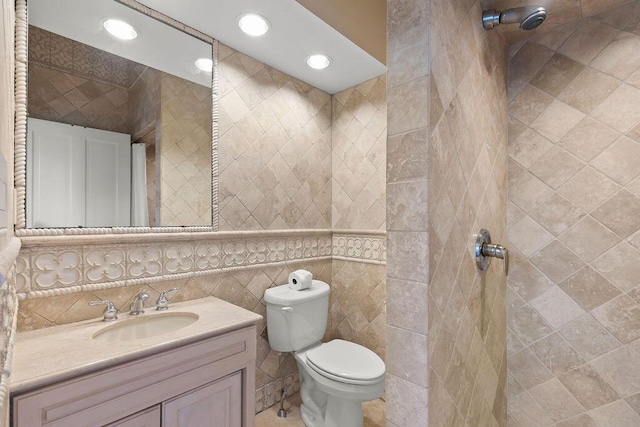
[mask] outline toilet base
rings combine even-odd
[[[363,427],[363,414],[361,402],[351,401],[331,396],[328,398],[324,427]]]

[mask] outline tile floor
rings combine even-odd
[[[299,393],[298,393],[286,399],[284,406],[288,414],[286,418],[281,418],[276,415],[279,409],[279,404],[272,407],[258,414],[255,420],[255,427],[272,427],[289,426],[304,427],[300,414],[299,408],[301,402]],[[378,399],[373,401],[365,402],[363,406],[364,418],[364,427],[384,427],[385,423],[384,400]]]

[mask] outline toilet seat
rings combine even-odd
[[[327,378],[348,384],[361,385],[375,384],[383,380],[385,371],[384,362],[372,351],[357,344],[339,339],[335,339],[310,350],[306,354],[308,365],[317,373]]]

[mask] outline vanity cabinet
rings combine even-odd
[[[254,426],[256,335],[255,325],[192,343],[146,355],[139,359],[119,364],[117,360],[110,367],[12,396],[12,426],[17,427],[66,427],[70,426],[149,427],[208,427],[250,427]]]
[[[157,427],[161,425],[161,409],[160,405],[156,405],[156,406],[132,415],[110,424],[104,427]]]

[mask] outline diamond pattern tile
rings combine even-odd
[[[517,251],[508,284],[514,309],[509,310],[509,348],[514,349],[509,358],[509,370],[518,381],[509,397],[509,414],[517,426],[549,425],[582,427],[636,425],[640,416],[632,396],[636,396],[637,356],[632,343],[639,338],[640,302],[635,291],[640,284],[640,237],[640,132],[640,77],[639,34],[629,30],[639,23],[640,1],[634,0],[577,23],[560,26],[556,31],[525,43],[520,52],[542,52],[538,43],[555,52],[538,55],[541,61],[531,61],[537,72],[528,74],[518,71],[524,66],[518,53],[510,60],[510,87],[522,88],[509,106],[513,135],[509,140],[510,176],[509,199],[514,205],[508,218],[509,242]],[[537,242],[546,241],[551,236],[557,238],[539,249]],[[535,355],[547,371],[534,362],[531,355]],[[589,9],[588,1],[581,1],[582,10]]]
[[[332,113],[331,96],[296,79],[258,62],[223,45],[220,56],[220,105],[221,127],[219,147],[220,165],[220,230],[250,230],[320,228],[329,228],[332,206],[332,194],[331,170],[332,146],[331,129]],[[360,179],[376,183],[385,177],[375,176],[366,165],[360,165]],[[374,120],[370,113],[370,102],[367,101],[358,117]],[[369,204],[365,192],[358,201],[374,213],[378,207]],[[366,154],[370,154],[369,167],[381,161],[375,157],[376,150],[370,149]],[[357,188],[357,193],[352,195],[355,200],[363,188]],[[368,146],[363,136],[360,140],[361,146]],[[356,217],[360,214],[354,211],[351,216]],[[384,120],[378,116],[376,124]],[[350,183],[358,181],[347,179]]]

